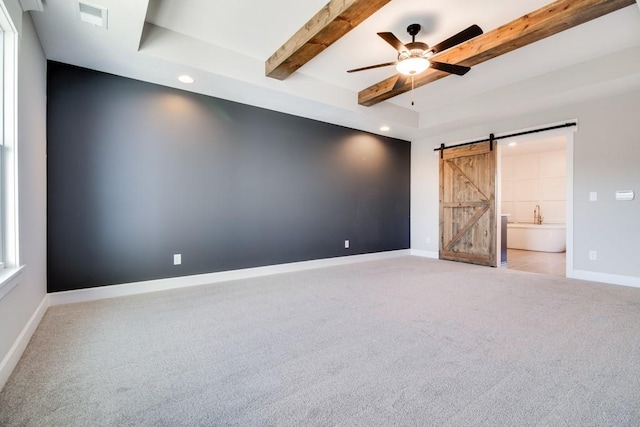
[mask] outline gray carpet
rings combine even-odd
[[[640,425],[640,289],[598,284],[543,275],[411,257],[404,257],[171,291],[50,308],[0,397],[0,426],[193,425],[362,425],[452,425],[551,425]]]

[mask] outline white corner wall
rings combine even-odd
[[[20,20],[22,29],[18,50],[18,150],[19,174],[18,178],[19,212],[19,237],[20,263],[25,266],[19,284],[0,300],[0,390],[4,385],[47,307],[46,282],[46,66],[45,57],[29,15],[13,17],[15,21]],[[4,2],[11,13],[16,10],[17,0],[8,0]]]
[[[412,254],[434,258],[438,258],[439,253],[439,158],[437,153],[432,150],[440,144],[428,139],[412,141],[411,148],[411,222],[410,226],[411,232],[411,250]]]
[[[496,120],[472,127],[462,127],[456,131],[434,137],[426,137],[412,142],[412,163],[411,248],[413,253],[438,253],[438,158],[433,149],[443,143],[448,144],[485,137],[491,133],[502,134],[517,130],[577,119],[578,129],[574,136],[573,167],[573,267],[576,278],[640,287],[640,264],[636,261],[640,250],[640,174],[640,146],[638,139],[640,124],[636,114],[640,109],[640,90],[568,105],[540,112],[502,120]],[[636,200],[629,202],[615,201],[615,190],[635,190]],[[598,192],[598,202],[589,202],[589,192]],[[591,250],[597,250],[598,260],[590,261],[588,255]]]

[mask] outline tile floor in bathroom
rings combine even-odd
[[[553,253],[508,249],[507,252],[507,268],[517,270],[565,277],[566,271],[566,264],[565,257],[566,253]]]

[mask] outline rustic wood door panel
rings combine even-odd
[[[496,221],[496,204],[495,200],[496,188],[496,151],[491,149],[489,142],[445,150],[442,154],[440,162],[440,259],[459,261],[496,267],[496,236],[497,232]]]

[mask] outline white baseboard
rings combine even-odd
[[[618,275],[605,273],[601,273],[581,270],[574,270],[572,278],[577,279],[605,283],[610,284],[627,286],[640,288],[640,277]]]
[[[48,295],[45,295],[41,302],[25,326],[5,357],[0,364],[0,390],[2,390],[19,361],[31,338],[43,317],[49,305],[48,300]]]
[[[189,287],[276,274],[286,273],[318,268],[391,258],[410,255],[410,249],[392,251],[315,260],[228,271],[154,280],[68,291],[49,293],[49,305],[52,306],[146,293],[151,292]]]
[[[411,249],[410,252],[411,255],[416,256],[430,258],[435,259],[439,259],[439,252],[433,251],[426,251]]]

